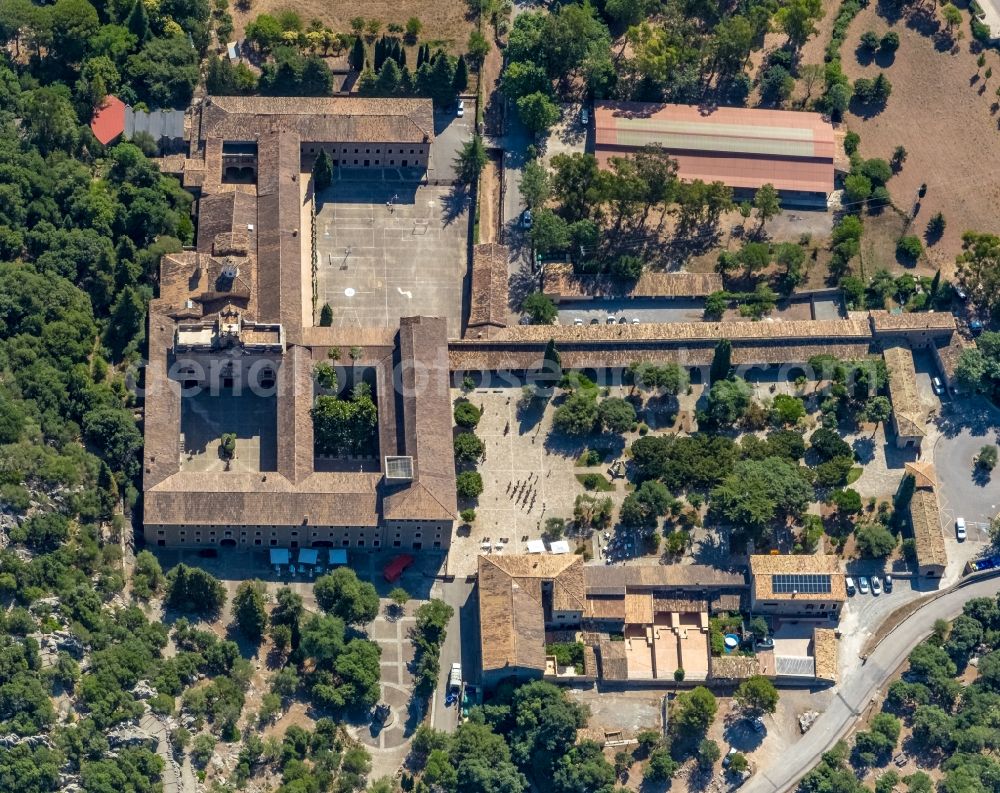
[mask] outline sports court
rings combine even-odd
[[[334,326],[396,326],[401,316],[421,315],[447,317],[450,336],[457,337],[461,331],[463,296],[467,283],[467,249],[469,229],[468,194],[451,186],[423,185],[414,182],[386,181],[371,177],[357,180],[338,180],[320,195],[316,215],[317,279],[316,322],[324,302],[332,306]]]

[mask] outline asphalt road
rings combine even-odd
[[[782,793],[795,787],[799,779],[819,761],[823,753],[831,748],[865,713],[865,709],[874,704],[886,680],[899,668],[915,645],[932,632],[934,622],[939,619],[952,619],[960,613],[963,605],[968,599],[982,596],[993,597],[1000,591],[1000,578],[989,578],[950,590],[924,605],[898,626],[870,655],[864,666],[840,686],[830,705],[817,719],[803,738],[784,752],[780,767],[760,768],[742,789],[741,793]]]
[[[476,682],[469,679],[479,667],[478,650],[478,627],[477,604],[474,595],[474,583],[459,578],[454,581],[439,584],[439,591],[432,593],[453,607],[455,613],[447,628],[446,636],[441,648],[439,681],[431,703],[431,724],[436,729],[452,733],[458,726],[459,705],[445,706],[448,681],[452,663],[457,662],[462,663],[465,682]]]

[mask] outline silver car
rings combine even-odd
[[[863,576],[859,576],[857,580],[858,589],[861,594],[868,594],[870,590],[869,582],[867,578]]]

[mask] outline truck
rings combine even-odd
[[[452,664],[448,684],[448,693],[457,695],[460,692],[462,684],[462,668],[460,663],[457,662]]]

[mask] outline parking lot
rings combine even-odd
[[[434,127],[435,137],[432,143],[427,171],[427,179],[431,182],[450,182],[456,178],[455,161],[463,145],[473,137],[476,115],[475,100],[464,99],[464,116],[458,117],[455,113],[455,107],[434,112]]]
[[[330,188],[319,195],[316,218],[317,276],[317,314],[325,302],[333,309],[333,326],[395,326],[401,316],[421,315],[447,317],[450,337],[460,336],[463,298],[467,280],[467,250],[470,200],[466,191],[449,186],[422,185],[415,182],[384,181],[374,177],[361,180],[336,180]]]

